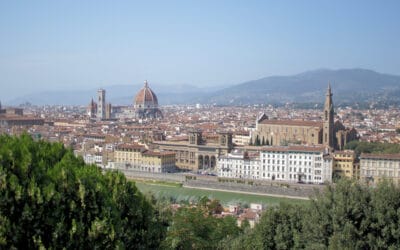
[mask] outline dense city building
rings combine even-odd
[[[39,125],[39,126],[44,125],[44,119],[30,115],[24,115],[23,110],[24,109],[18,108],[9,108],[3,109],[1,106],[1,102],[0,104],[0,126],[3,127],[8,127],[19,126],[28,127],[32,126]]]
[[[398,108],[364,110],[351,107],[338,107],[333,114],[332,93],[328,87],[323,110],[292,108],[289,104],[285,106],[260,105],[244,106],[184,105],[164,106],[162,116],[141,116],[136,111],[143,111],[147,108],[158,108],[158,99],[146,82],[144,87],[138,92],[136,106],[112,106],[106,103],[105,91],[99,91],[100,99],[104,100],[105,118],[97,120],[99,103],[94,98],[87,107],[75,106],[38,106],[28,105],[16,108],[0,107],[0,133],[17,134],[28,132],[35,138],[62,143],[68,147],[72,147],[77,155],[81,155],[87,163],[92,163],[102,167],[111,166],[126,168],[139,171],[153,171],[150,165],[155,163],[154,171],[171,171],[166,159],[171,160],[173,155],[173,165],[181,169],[203,172],[215,173],[222,177],[280,181],[320,183],[329,180],[326,168],[324,173],[311,161],[311,175],[308,168],[299,170],[299,161],[290,163],[290,158],[286,158],[284,169],[281,158],[279,164],[270,157],[270,163],[260,152],[276,151],[275,158],[282,154],[290,157],[289,148],[300,147],[317,150],[324,160],[324,164],[332,164],[330,178],[349,178],[365,180],[374,183],[383,178],[397,178],[392,170],[367,169],[352,151],[343,150],[347,142],[358,137],[362,141],[400,143],[398,116],[400,112]],[[137,157],[122,158],[121,145],[138,145],[142,145]],[[393,155],[378,155],[380,161],[393,161]],[[115,117],[115,111],[123,116]],[[149,109],[145,114],[153,114]],[[260,145],[270,145],[267,147],[255,146]],[[260,159],[268,161],[264,164]],[[222,133],[216,131],[230,131]]]

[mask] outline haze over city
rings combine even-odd
[[[202,1],[197,3],[190,1],[161,1],[147,2],[113,1],[2,1],[0,6],[0,87],[5,91],[0,91],[0,101],[6,102],[21,96],[42,91],[94,89],[106,86],[140,84],[146,79],[153,83],[172,87],[184,84],[205,88],[212,86],[226,86],[273,75],[289,75],[320,68],[340,69],[345,68],[364,68],[400,76],[399,19],[398,11],[400,6],[399,1],[253,1],[249,2],[229,1]]]

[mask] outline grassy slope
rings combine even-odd
[[[303,200],[273,197],[258,195],[243,194],[230,192],[212,191],[180,187],[175,185],[168,185],[156,183],[142,182],[136,182],[136,186],[144,193],[150,193],[154,194],[157,198],[161,197],[165,197],[167,198],[172,197],[179,201],[194,200],[198,200],[199,197],[206,196],[220,200],[223,205],[226,205],[238,203],[246,204],[253,203],[261,203],[267,205],[276,205],[282,202],[290,203],[295,204],[306,204],[308,201]]]

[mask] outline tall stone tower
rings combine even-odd
[[[328,84],[328,88],[327,90],[324,108],[323,123],[323,144],[330,147],[334,148],[334,137],[333,133],[334,129],[334,111],[332,99],[332,95],[331,88],[330,84]]]
[[[100,120],[105,119],[106,111],[105,94],[105,90],[103,89],[99,89],[98,92],[98,96],[97,113],[97,119]]]

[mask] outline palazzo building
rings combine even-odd
[[[114,152],[114,160],[113,167],[119,169],[131,170],[147,172],[158,173],[162,173],[171,172],[175,170],[175,153],[167,151],[154,151],[148,150],[143,146],[136,144],[122,144],[117,146]]]
[[[301,182],[315,184],[320,184],[332,181],[332,174],[333,160],[325,146],[288,146],[284,147],[278,146],[272,146],[268,147],[263,147],[260,152],[258,157],[250,157],[245,154],[236,154],[232,153],[227,156],[218,157],[217,172],[219,177],[238,178],[269,180],[273,180],[287,182]]]
[[[227,132],[218,132],[218,141],[209,141],[203,140],[201,131],[189,131],[188,140],[184,141],[154,141],[153,144],[159,147],[160,150],[165,150],[175,152],[176,156],[176,165],[178,168],[192,170],[200,170],[213,169],[215,168],[218,157],[222,155],[226,155],[233,149],[232,134]]]
[[[371,185],[375,185],[379,182],[383,180],[387,180],[392,181],[395,185],[400,185],[400,154],[371,154],[363,153],[360,157],[360,180],[367,183]]]
[[[40,125],[40,126],[44,124],[44,119],[30,115],[24,115],[23,110],[24,109],[18,108],[9,108],[3,109],[1,106],[1,102],[0,104],[0,127],[1,127],[24,126],[29,127],[29,126]]]
[[[339,121],[334,122],[334,109],[332,99],[332,92],[329,84],[326,95],[322,121],[289,120],[281,120],[269,119],[265,114],[258,118],[256,122],[256,129],[252,134],[251,140],[253,144],[269,145],[274,146],[282,146],[290,144],[323,145],[332,148],[342,150],[347,142],[357,139],[357,133],[354,128],[350,129],[344,127],[342,123]]]

